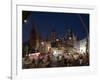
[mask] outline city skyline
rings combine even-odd
[[[69,13],[64,13],[48,12],[39,12],[29,11],[25,11],[31,13],[29,14],[28,15],[24,21],[22,25],[22,30],[23,42],[25,42],[29,40],[29,34],[33,26],[35,26],[36,29],[38,34],[43,38],[45,38],[50,35],[50,33],[53,29],[56,32],[57,36],[57,37],[61,37],[66,34],[66,30],[68,29],[72,29],[73,33],[79,38],[79,40],[83,39],[88,35],[87,33],[88,31],[89,34],[89,14]],[[86,31],[85,29],[86,28],[87,30],[87,32]],[[85,25],[85,28],[84,27],[84,23]],[[24,13],[23,13],[24,15],[26,14]],[[25,12],[24,10],[23,12]],[[80,18],[81,16],[81,20]]]
[[[64,67],[81,66],[89,66],[89,41],[89,14],[77,13],[68,13],[50,12],[41,12],[27,11],[23,11],[22,14],[22,67],[23,69],[36,68],[45,68],[60,67]]]

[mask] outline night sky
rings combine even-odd
[[[51,30],[55,29],[54,30],[56,31],[57,35],[57,37],[63,37],[61,36],[67,32],[65,31],[69,28],[72,29],[73,32],[80,40],[85,38],[87,35],[86,30],[86,28],[89,34],[89,14],[83,14],[79,13],[81,14],[77,13],[79,14],[75,13],[64,13],[48,12],[41,12],[27,11],[27,12],[31,13],[27,15],[26,19],[24,19],[24,22],[22,24],[22,30],[23,42],[25,42],[29,40],[29,34],[32,28],[33,24],[35,25],[37,30],[40,35],[44,38],[48,35],[50,35]],[[85,24],[85,29],[83,24],[83,23]],[[24,12],[23,10],[22,14]],[[81,21],[80,19],[81,16]],[[25,12],[24,14],[26,14]]]

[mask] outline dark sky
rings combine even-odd
[[[81,14],[77,13],[79,14],[75,13],[64,13],[48,12],[38,12],[30,11],[30,13],[27,17],[26,19],[27,21],[22,24],[22,30],[23,42],[24,42],[28,40],[29,40],[29,34],[32,28],[33,24],[35,24],[37,30],[42,37],[47,37],[45,36],[50,35],[51,30],[54,29],[55,29],[56,32],[58,37],[60,37],[65,33],[67,28],[68,28],[72,29],[73,33],[80,39],[82,39],[86,37],[87,35],[86,31],[85,29],[86,28],[88,32],[89,30],[89,14],[83,14],[79,13]],[[85,24],[85,28],[84,27],[83,23],[84,23]],[[81,21],[80,19],[81,16]],[[82,20],[83,22],[82,24]]]

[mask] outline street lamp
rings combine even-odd
[[[25,18],[24,23],[27,23],[27,20]]]
[[[69,41],[70,40],[73,38],[69,37]]]

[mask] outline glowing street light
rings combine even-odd
[[[56,39],[56,41],[59,41],[59,39]]]
[[[27,23],[27,20],[25,18],[24,23]]]
[[[44,45],[44,42],[41,42],[42,45]]]
[[[70,40],[73,38],[69,37],[69,41]]]

